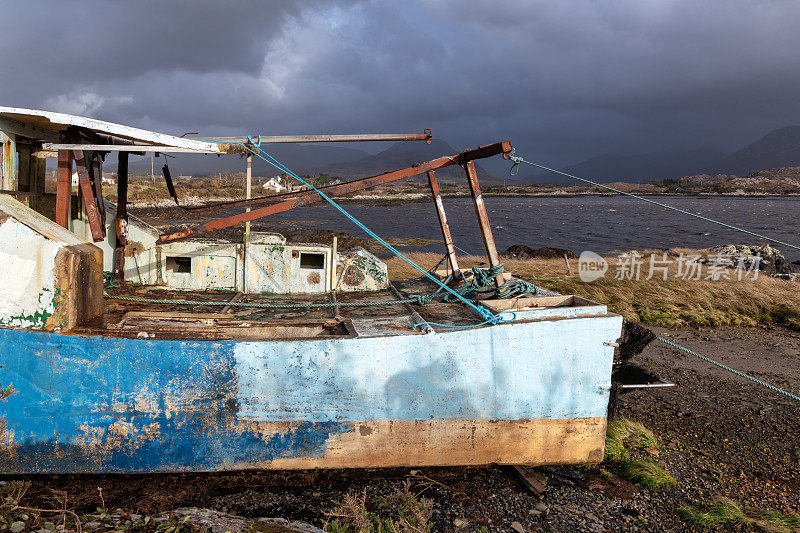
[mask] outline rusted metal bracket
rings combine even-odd
[[[83,150],[73,150],[72,155],[75,161],[79,179],[79,185],[86,209],[87,217],[93,241],[97,242],[105,239],[105,228],[103,225],[98,211],[97,204],[84,157]]]
[[[444,209],[441,194],[434,170],[429,170],[427,173],[429,183],[439,219],[443,237],[446,247],[447,255],[451,270],[453,274],[453,279],[457,279],[463,276],[458,266],[457,258],[449,226]]]
[[[467,161],[463,166],[467,175],[476,213],[490,266],[493,268],[500,264],[491,228],[480,188],[474,163],[473,161]],[[498,287],[502,286],[505,282],[505,278],[501,274],[495,277],[495,281]]]
[[[203,235],[213,231],[295,208],[322,202],[320,194],[312,190],[296,192],[255,199],[214,204],[214,207],[255,205],[257,203],[268,203],[287,198],[283,201],[251,211],[211,221],[161,235],[156,244],[169,243]],[[329,196],[345,195],[427,172],[452,165],[461,165],[476,159],[489,157],[511,152],[512,147],[510,141],[505,141],[470,150],[451,156],[442,157],[420,164],[371,177],[331,186],[321,187],[320,191]]]

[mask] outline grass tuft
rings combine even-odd
[[[646,450],[659,450],[660,444],[652,431],[646,428],[640,423],[624,418],[617,418],[608,423],[605,444],[606,448],[605,455],[606,460],[614,462],[620,462],[630,460],[630,454],[629,449]]]
[[[733,501],[728,498],[720,498],[710,506],[704,510],[691,506],[681,506],[677,511],[680,517],[687,523],[691,525],[709,528],[722,525],[730,525],[741,524],[746,525],[752,523],[752,520],[746,516],[743,510]]]
[[[800,530],[800,515],[796,514],[788,514],[778,511],[759,511],[761,512],[754,513],[756,522],[766,522],[774,528],[772,529],[779,529],[794,531]]]
[[[663,491],[673,489],[676,485],[676,481],[674,477],[654,462],[645,460],[628,461],[623,465],[621,471],[622,477],[632,482],[642,486],[652,491]]]
[[[387,498],[377,498],[380,509],[383,513],[368,510],[366,489],[360,493],[350,493],[340,502],[329,516],[334,519],[326,523],[324,529],[328,533],[424,533],[430,531],[431,526],[428,522],[432,514],[432,502],[412,492],[410,482],[406,480],[402,488],[397,490]]]
[[[755,525],[758,529],[778,533],[783,532],[787,533],[800,530],[800,515],[794,514],[788,514],[778,511],[770,511],[750,510],[745,512],[731,499],[722,497],[709,506],[703,509],[691,506],[684,506],[677,509],[679,516],[688,524],[705,528],[714,528],[720,526]]]

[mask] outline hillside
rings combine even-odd
[[[762,169],[800,165],[800,126],[789,126],[774,130],[762,138],[748,146],[722,159],[712,170],[731,174],[742,175]]]
[[[586,177],[598,182],[625,181],[643,183],[656,179],[661,179],[692,174],[716,162],[724,154],[712,148],[701,148],[695,150],[680,152],[668,152],[645,154],[624,155],[606,154],[591,158],[582,162],[562,168],[561,170],[580,177]],[[539,172],[525,180],[536,183],[569,183],[575,180],[550,173]]]
[[[713,148],[701,148],[696,150],[624,155],[614,154],[604,154],[559,169],[563,171],[598,182],[623,181],[642,183],[654,180],[676,178],[701,174],[711,176],[718,174],[742,176],[765,169],[800,166],[800,126],[788,126],[774,130],[746,147],[727,155]],[[532,183],[567,183],[574,181],[569,178],[535,170],[523,180]]]

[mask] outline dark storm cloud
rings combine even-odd
[[[725,1],[489,2],[482,0],[454,0],[435,2],[243,2],[5,2],[0,20],[1,101],[5,104],[81,113],[171,132],[200,131],[205,134],[318,132],[417,131],[426,126],[458,148],[510,137],[524,152],[560,165],[605,152],[629,153],[672,147],[715,146],[729,151],[779,126],[799,123],[800,33],[793,28],[800,15],[798,2],[729,0]]]

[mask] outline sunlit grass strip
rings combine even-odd
[[[647,267],[643,266],[641,280],[615,279],[615,256],[609,256],[609,271],[602,278],[590,283],[582,282],[578,276],[577,259],[570,260],[571,272],[567,272],[564,259],[505,260],[506,270],[526,280],[563,294],[574,294],[608,305],[610,311],[620,314],[627,320],[664,327],[753,326],[760,323],[785,326],[800,331],[800,300],[796,299],[797,283],[759,274],[757,279],[738,280],[735,269],[727,271],[731,279],[709,280],[687,280],[674,278],[678,268],[673,262],[666,281],[657,275],[646,281]],[[389,259],[387,263],[390,279],[418,278],[418,272],[412,271],[396,259]],[[435,266],[442,254],[427,253],[409,253],[409,257],[425,268]],[[477,261],[486,259],[459,255],[459,265],[463,270],[477,265]],[[679,254],[697,254],[703,251],[684,249],[671,249],[668,253],[673,260]],[[640,252],[648,256],[652,252],[661,258],[661,251],[644,250]]]

